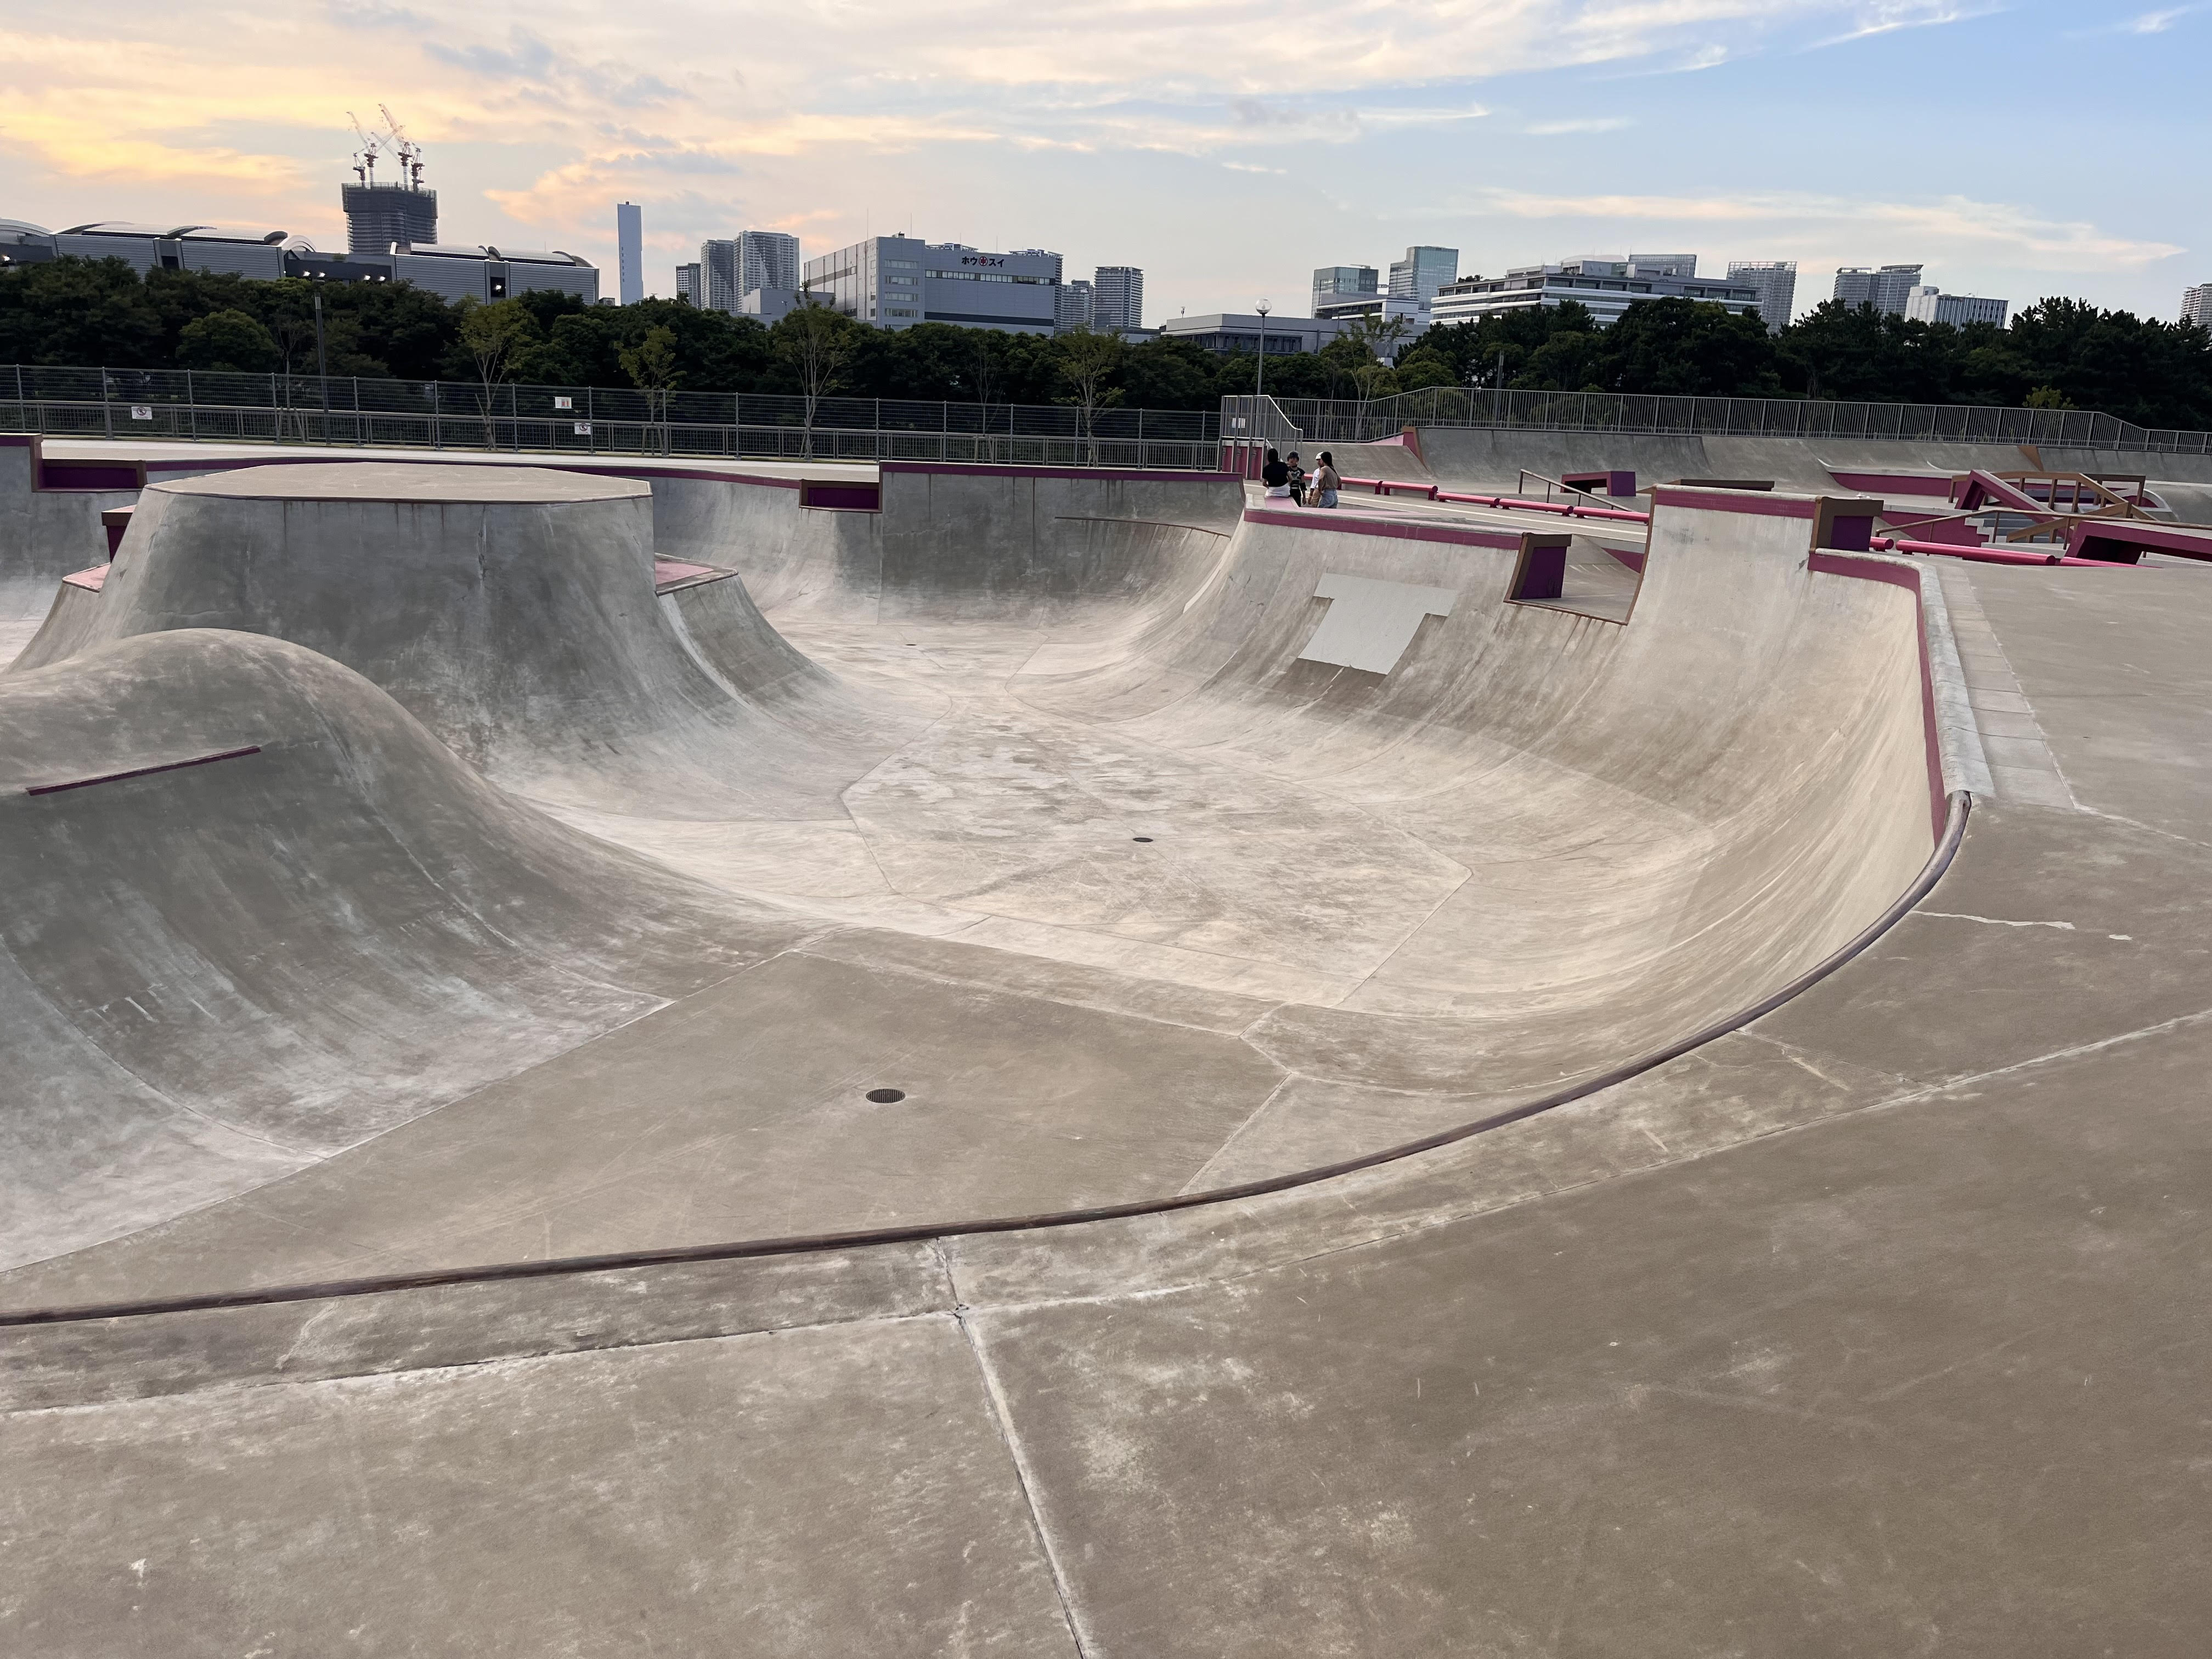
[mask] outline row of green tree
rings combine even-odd
[[[139,275],[122,261],[63,260],[0,270],[0,362],[307,374],[458,380],[683,390],[1203,410],[1263,381],[1252,355],[1218,355],[1170,338],[1133,345],[1103,336],[1038,337],[929,325],[887,332],[813,307],[772,326],[662,300],[620,307],[542,291],[489,305],[452,303],[409,286],[259,281],[165,270]],[[2202,327],[2148,320],[2057,297],[2026,308],[2006,326],[1933,325],[1830,301],[1778,334],[1716,305],[1668,299],[1636,306],[1608,329],[1578,305],[1528,309],[1432,329],[1409,341],[1371,325],[1316,353],[1268,356],[1264,388],[1279,397],[1376,398],[1435,386],[2096,409],[2151,427],[2212,428],[2212,341]],[[313,304],[319,290],[325,302],[319,360]]]

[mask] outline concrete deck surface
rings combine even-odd
[[[1271,1196],[1085,1226],[0,1328],[0,1642],[25,1654],[298,1652],[1230,1655],[2197,1654],[2211,1613],[2212,1432],[2203,1413],[2212,856],[2202,572],[1947,569],[1963,699],[1986,718],[1991,791],[1941,884],[1866,951],[1771,1014],[1626,1084],[1450,1146]],[[73,1152],[111,1234],[0,1278],[9,1309],[925,1218],[954,1204],[1071,1204],[1277,1167],[1514,1098],[1751,999],[1878,912],[1932,844],[1905,590],[1792,568],[1770,526],[1703,523],[1655,555],[1630,626],[1501,606],[1467,550],[1334,528],[1255,538],[1234,520],[1062,542],[1100,575],[1060,605],[981,569],[938,592],[906,580],[975,504],[936,497],[902,517],[812,523],[788,530],[659,495],[623,653],[629,678],[594,682],[594,708],[647,710],[668,676],[698,675],[678,748],[639,712],[615,745],[697,815],[641,821],[618,790],[586,802],[538,704],[395,667],[374,634],[325,611],[313,647],[208,630],[211,542],[175,520],[179,605],[119,560],[106,630],[1,682],[27,782],[189,750],[213,708],[280,714],[259,757],[53,796],[71,815],[35,829],[15,797],[9,963],[40,985],[55,1114],[173,1110],[267,1136],[239,1194],[161,1213],[155,1183]],[[1379,684],[1316,683],[1297,660],[1317,570],[1364,568],[1475,593]],[[305,1012],[342,983],[384,1115],[350,1152],[286,1144],[299,1092],[237,1093],[234,1079],[319,1076],[348,1053]],[[817,767],[841,732],[898,740],[831,795],[847,825],[757,804],[817,787],[775,762],[744,805],[677,786],[773,720]],[[149,939],[187,939],[276,1020],[192,1019],[155,997],[215,983],[181,953],[143,979],[149,1032],[76,1018],[109,964]],[[1463,927],[1399,929],[1370,964],[1358,931],[1434,848],[1498,851]],[[720,537],[762,604],[674,623],[649,561]],[[257,880],[330,937],[301,966],[374,944],[392,983],[301,982]],[[1350,888],[1309,844],[1344,807],[1409,837]],[[323,823],[394,849],[341,913],[321,902]],[[436,1084],[475,1030],[546,1051],[456,1097]],[[271,544],[220,627],[292,615]],[[859,836],[896,897],[826,875],[830,836]],[[1269,1164],[1222,1161],[1262,1108],[1283,1109]],[[1136,860],[1223,833],[1164,884]],[[82,1196],[34,1212],[22,1237],[62,1238]],[[410,1020],[430,1065],[372,1060]],[[857,1100],[877,1080],[920,1080],[908,1110]],[[401,996],[433,963],[465,1008]],[[1585,984],[1528,995],[1532,974],[1570,960]],[[1650,944],[1611,959],[1656,890]],[[147,856],[190,830],[188,871]]]

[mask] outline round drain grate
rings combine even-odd
[[[893,1088],[879,1088],[867,1091],[866,1097],[868,1101],[877,1103],[895,1103],[906,1098],[904,1091]]]

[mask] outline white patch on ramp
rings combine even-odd
[[[1426,616],[1449,617],[1456,598],[1455,591],[1325,572],[1316,587],[1314,597],[1332,601],[1328,612],[1297,659],[1385,675],[1392,671]]]

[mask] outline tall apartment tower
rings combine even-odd
[[[2212,329],[2212,283],[2187,288],[2185,292],[2179,321]]]
[[[1144,273],[1140,268],[1125,266],[1096,267],[1093,281],[1093,326],[1103,330],[1117,331],[1142,329]]]
[[[349,252],[388,255],[394,244],[433,245],[438,241],[437,191],[412,184],[355,184],[342,185],[342,206],[347,220]]]
[[[1915,289],[1922,286],[1923,264],[1891,264],[1876,269],[1862,267],[1839,269],[1836,274],[1833,298],[1852,307],[1870,303],[1879,311],[1903,316]]]
[[[737,239],[739,295],[758,289],[795,290],[800,286],[800,250],[798,237],[788,234],[761,230],[746,230]]]
[[[702,268],[700,263],[693,262],[678,265],[675,270],[677,298],[692,305],[695,308],[703,307],[702,287]]]
[[[1388,292],[1389,298],[1419,301],[1433,299],[1438,289],[1456,279],[1459,250],[1437,246],[1408,246],[1404,258],[1390,264]]]
[[[1094,327],[1098,308],[1094,284],[1080,278],[1062,283],[1054,291],[1054,333]]]
[[[1788,326],[1793,315],[1796,265],[1796,261],[1730,261],[1727,273],[1731,283],[1755,289],[1759,295],[1759,313],[1771,332],[1778,333]]]
[[[694,303],[730,313],[738,313],[744,295],[757,289],[794,291],[800,284],[798,238],[784,233],[749,230],[732,239],[708,240],[701,245],[700,259],[705,286],[704,295]]]
[[[644,296],[642,270],[641,210],[636,204],[617,203],[617,207],[619,302],[625,307],[641,302]]]

